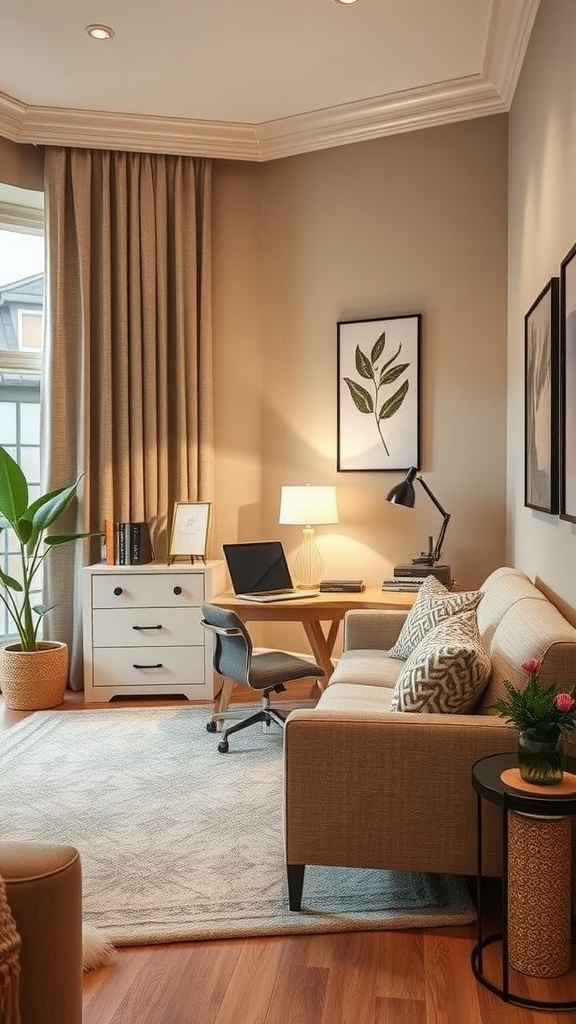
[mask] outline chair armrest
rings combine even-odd
[[[517,731],[496,716],[324,711],[320,708],[294,711],[287,719],[285,733],[285,821],[287,862],[291,864],[315,864],[474,874],[476,869],[476,796],[471,783],[471,766],[481,757],[517,749]],[[500,873],[499,811],[491,806],[485,812],[485,873]]]
[[[397,640],[408,613],[402,610],[358,610],[349,610],[344,616],[344,650],[389,650]]]

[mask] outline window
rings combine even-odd
[[[28,481],[31,501],[40,494],[40,393],[44,306],[44,222],[42,194],[0,185],[0,442],[19,463]],[[0,536],[0,564],[5,572],[18,579],[19,573],[19,554],[12,531],[1,531]],[[3,605],[0,609],[0,643],[15,634],[14,625]],[[40,572],[36,579],[39,604],[41,600],[42,580]]]

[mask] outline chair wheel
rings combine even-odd
[[[211,733],[215,733],[217,730],[217,723],[213,720],[211,720],[206,723],[206,728],[207,732]]]
[[[229,744],[227,739],[222,739],[218,745],[218,751],[222,753],[224,753],[228,752],[229,748]]]

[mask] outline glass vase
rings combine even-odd
[[[528,733],[520,731],[518,738],[518,764],[521,776],[524,781],[538,785],[554,785],[562,782],[564,769],[564,743],[562,734],[554,741],[545,742],[532,739]]]

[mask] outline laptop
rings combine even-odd
[[[222,545],[233,588],[237,597],[241,599],[258,602],[271,602],[314,597],[319,594],[319,590],[303,590],[294,587],[283,548],[281,542],[275,541],[232,543]]]

